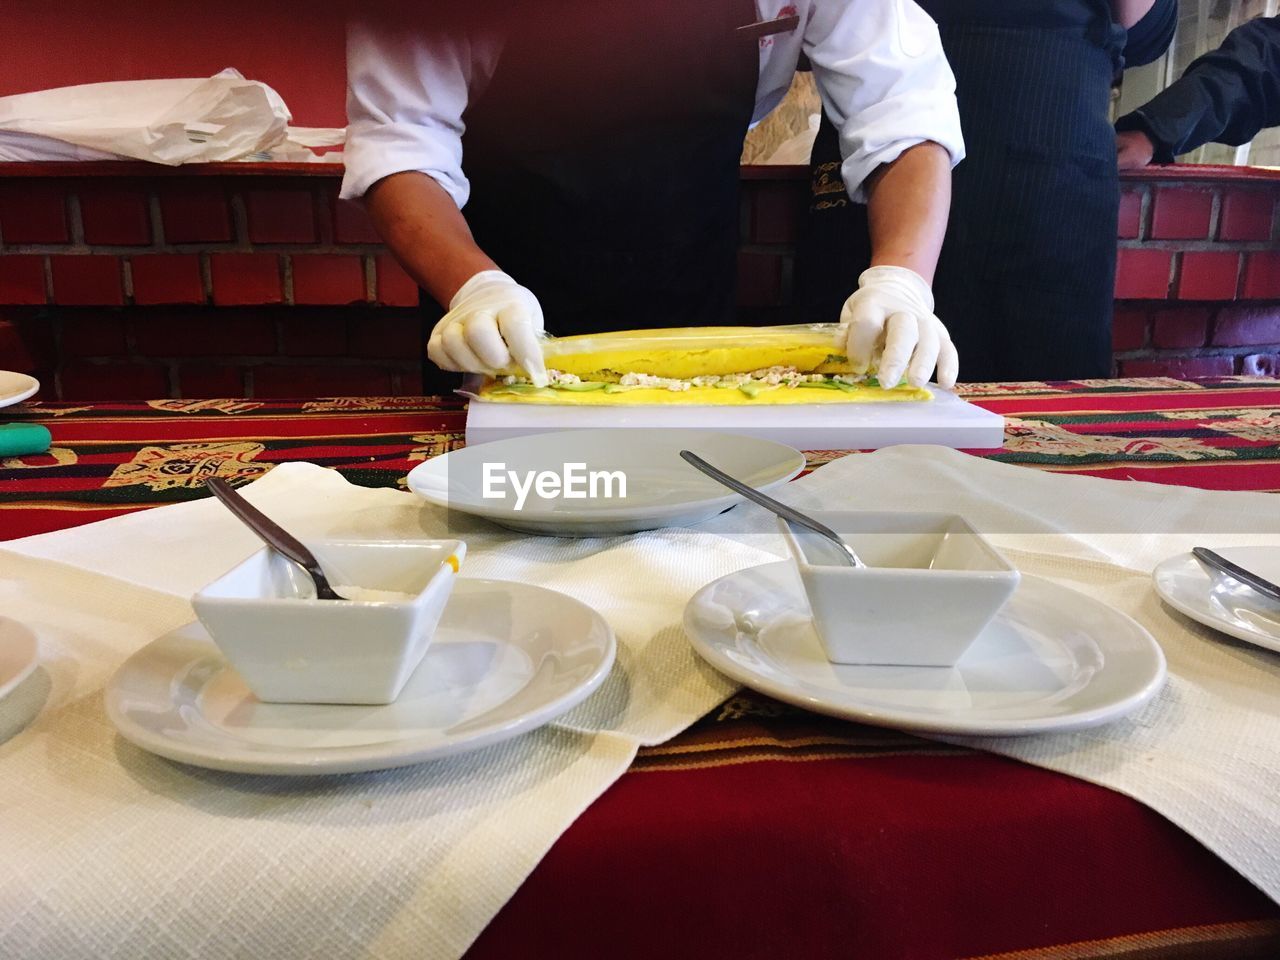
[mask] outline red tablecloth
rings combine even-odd
[[[632,769],[575,823],[476,943],[470,957],[863,957],[878,960],[997,957],[1017,959],[1280,957],[1280,908],[1161,817],[1119,794],[1018,762],[809,714],[744,692],[665,745],[643,750]],[[308,460],[334,467],[356,484],[397,486],[414,463],[460,444],[464,414],[453,399],[360,398],[304,401],[156,401],[145,404],[27,404],[0,411],[0,419],[36,420],[50,426],[55,444],[50,454],[0,462],[0,537],[12,538],[201,496],[206,476],[252,479],[282,460]],[[1195,382],[1140,380],[970,386],[967,396],[1007,417],[1007,446],[981,455],[1038,468],[1222,489],[1280,490],[1280,382],[1224,379]],[[812,451],[811,466],[842,452]]]

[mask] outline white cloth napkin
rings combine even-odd
[[[481,523],[445,525],[444,514],[405,492],[349,486],[337,473],[307,464],[285,464],[247,488],[248,497],[303,538],[315,536],[458,536],[469,544],[463,575],[523,580],[568,593],[600,610],[618,633],[619,662],[601,690],[553,726],[475,753],[396,771],[304,781],[214,773],[163,761],[133,747],[116,736],[102,709],[103,686],[128,654],[191,619],[190,594],[260,547],[257,539],[210,499],[147,511],[79,528],[10,542],[0,552],[0,611],[38,632],[42,667],[0,706],[0,956],[65,959],[114,957],[271,958],[308,954],[327,958],[461,955],[571,822],[628,767],[638,745],[665,741],[730,694],[735,686],[699,661],[683,637],[679,622],[688,597],[706,581],[774,557],[719,537],[678,529],[622,538],[576,540],[518,537]]]
[[[1160,695],[1129,719],[1081,732],[1017,738],[945,738],[1079,777],[1132,796],[1177,824],[1276,900],[1280,902],[1280,655],[1231,639],[1199,625],[1166,607],[1155,594],[1149,577],[1155,565],[1196,545],[1270,544],[1280,548],[1280,500],[1274,494],[1213,491],[1049,473],[987,461],[939,447],[894,447],[877,453],[843,458],[790,485],[784,498],[801,509],[927,510],[960,513],[992,539],[1023,572],[1044,577],[1098,598],[1135,619],[1152,633],[1166,653],[1170,676]],[[717,519],[719,527],[745,529],[743,520]]]

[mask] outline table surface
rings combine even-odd
[[[1007,759],[811,714],[745,691],[729,700],[674,740],[641,751],[633,767],[571,827],[472,948],[469,958],[682,956],[785,957],[859,956],[881,960],[999,957],[1009,960],[1063,960],[1074,957],[1280,957],[1280,908],[1163,818],[1119,793]],[[466,413],[454,398],[338,398],[307,400],[165,400],[142,403],[25,403],[0,411],[0,420],[41,421],[55,437],[50,453],[0,461],[0,540],[44,532],[206,495],[200,486],[211,475],[246,483],[282,461],[305,460],[332,467],[358,485],[398,487],[415,463],[461,445]],[[1006,417],[1006,446],[977,454],[1041,469],[1232,490],[1280,491],[1280,382],[1240,377],[1187,382],[1159,379],[968,385],[961,393]],[[811,468],[846,452],[808,451]]]

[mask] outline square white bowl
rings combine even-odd
[[[259,699],[271,703],[385,704],[394,701],[424,655],[455,583],[458,565],[465,554],[465,544],[457,540],[391,541],[334,540],[307,543],[337,592],[344,595],[370,590],[399,594],[382,599],[320,600],[309,575],[275,551],[265,547],[195,594],[192,601],[197,615],[223,653]]]
[[[817,631],[829,659],[834,663],[873,665],[953,666],[1012,596],[1019,582],[1019,572],[960,516],[940,513],[828,511],[809,514],[841,535],[868,566],[860,570],[840,563],[837,548],[820,536],[778,521],[798,568]]]

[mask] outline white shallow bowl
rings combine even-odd
[[[460,577],[424,659],[394,703],[383,705],[281,704],[260,702],[198,623],[189,624],[146,645],[124,663],[104,689],[106,714],[124,737],[141,748],[176,761],[217,770],[256,774],[305,776],[389,769],[451,756],[503,741],[554,720],[598,689],[614,663],[616,644],[611,628],[595,610],[564,594],[523,583]]]
[[[319,600],[310,577],[274,550],[264,548],[198,592],[192,601],[196,614],[225,656],[260,701],[287,703],[386,704],[393,701],[423,658],[456,580],[457,565],[465,554],[465,545],[457,540],[424,541],[327,541],[308,544],[337,592],[382,591],[400,595],[383,600]]]
[[[1189,552],[1172,557],[1158,565],[1153,572],[1153,582],[1157,594],[1176,610],[1204,625],[1237,639],[1280,653],[1280,605],[1230,577],[1215,570],[1208,570]],[[1217,552],[1238,565],[1274,583],[1280,583],[1280,549],[1270,546],[1220,547]]]
[[[797,476],[805,466],[805,457],[792,447],[768,440],[694,429],[612,428],[543,433],[478,444],[435,457],[414,468],[407,477],[408,488],[431,503],[488,520],[517,531],[554,536],[609,536],[671,526],[683,526],[709,519],[743,499],[695,469],[678,456],[681,449],[690,449],[720,468],[759,489],[769,490]],[[563,477],[570,464],[575,465],[571,490],[591,493],[590,475],[618,472],[626,476],[626,496],[618,496],[622,486],[615,480],[595,482],[595,496],[564,496],[564,486],[554,495],[540,496],[535,485],[522,500],[508,474],[513,471],[522,482],[531,474]],[[486,484],[486,469],[505,479]]]
[[[34,395],[40,388],[39,382],[34,378],[28,375],[11,371],[0,370],[0,407],[8,406],[22,401]]]
[[[785,560],[736,572],[704,586],[687,605],[683,625],[696,651],[723,674],[779,700],[845,719],[910,731],[959,735],[1008,736],[1081,729],[1121,718],[1146,703],[1162,686],[1167,670],[1162,652],[1149,633],[1133,620],[1089,596],[1036,577],[1024,576],[1013,598],[979,637],[967,655],[953,668],[843,665],[830,662],[816,633],[794,565]]]
[[[868,566],[852,568],[839,560],[839,549],[820,536],[778,521],[796,563],[818,634],[829,659],[834,663],[925,666],[953,666],[1012,596],[1019,582],[1019,572],[960,516],[939,513],[827,511],[809,514],[839,534]]]

